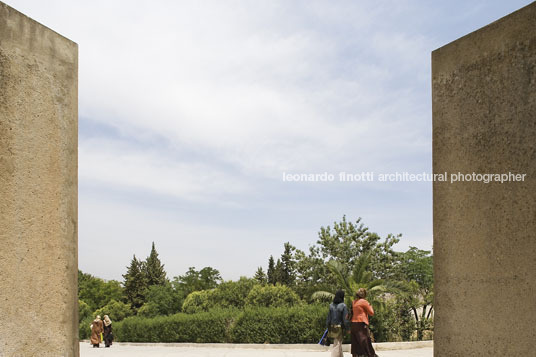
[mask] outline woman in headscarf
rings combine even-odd
[[[105,347],[110,347],[112,344],[113,339],[112,328],[112,322],[108,315],[104,315],[104,319],[103,322],[104,324],[103,328],[103,332]]]
[[[91,328],[91,339],[90,341],[94,348],[98,348],[100,347],[101,337],[101,333],[103,333],[103,323],[100,317],[100,315],[97,315],[96,319],[94,320],[90,326]]]
[[[352,304],[353,313],[351,321],[351,352],[353,357],[373,357],[377,356],[371,342],[368,316],[374,315],[374,311],[369,302],[365,299],[367,292],[365,288],[360,288],[356,293],[356,298]]]
[[[334,339],[331,355],[333,357],[343,357],[342,346],[343,332],[348,330],[349,325],[348,316],[348,309],[344,302],[344,291],[338,290],[335,294],[334,301],[330,304],[326,324],[329,331],[327,336]]]

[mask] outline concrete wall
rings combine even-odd
[[[77,72],[78,62],[77,45],[4,4],[0,3],[0,258],[0,356],[78,356],[77,299]]]
[[[524,8],[437,50],[432,53],[433,109],[433,172],[498,173],[511,172],[528,174],[524,182],[496,183],[434,183],[433,191],[434,197],[435,320],[435,356],[533,356],[536,338],[536,91],[536,2]]]

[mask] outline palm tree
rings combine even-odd
[[[386,282],[380,279],[374,279],[371,271],[366,271],[370,260],[370,254],[363,254],[357,259],[353,270],[350,276],[345,276],[343,272],[345,267],[342,263],[332,260],[327,263],[328,268],[336,278],[338,284],[345,292],[345,302],[350,306],[355,293],[360,288],[365,288],[368,294],[367,299],[375,308],[381,310],[386,306],[381,298],[380,300],[381,295],[389,292],[396,293],[404,290],[402,283],[394,282]],[[311,299],[324,301],[333,299],[334,294],[326,291],[318,291],[312,294]]]

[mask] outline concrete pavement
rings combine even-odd
[[[244,357],[248,356],[263,357],[303,357],[307,356],[316,357],[326,357],[330,356],[330,348],[312,345],[255,345],[233,345],[225,344],[219,345],[213,344],[205,346],[198,344],[144,344],[114,343],[111,348],[92,348],[88,342],[80,342],[80,357],[87,357],[199,357]],[[394,344],[388,345],[380,344],[375,346],[377,354],[381,357],[433,357],[433,347],[429,344],[416,345],[406,344]],[[345,352],[344,357],[351,357],[350,352]],[[413,348],[418,346],[427,346],[429,347]],[[402,349],[389,349],[397,347]]]

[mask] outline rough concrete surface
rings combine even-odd
[[[477,182],[449,183],[435,182],[433,187],[435,288],[435,323],[434,340],[435,356],[534,356],[536,308],[536,111],[536,2],[528,6],[433,52],[432,57],[433,114],[433,173],[511,173],[527,174],[523,182],[487,183]]]
[[[77,45],[4,4],[0,3],[0,240],[0,342],[0,356],[78,356],[77,301],[77,66]]]
[[[138,345],[116,343],[110,348],[94,348],[85,342],[80,344],[80,357],[143,357],[147,356],[156,357],[232,357],[244,357],[248,356],[265,357],[283,357],[330,356],[330,349],[326,347],[320,349],[300,348],[291,345],[286,348],[279,348],[275,349],[265,348],[242,348],[240,345],[221,347],[214,346],[210,347],[179,347],[174,345],[168,346],[165,344],[136,344]],[[433,357],[433,347],[425,347],[424,348],[393,350],[377,350],[379,357]],[[345,352],[344,357],[351,357],[350,352]]]

